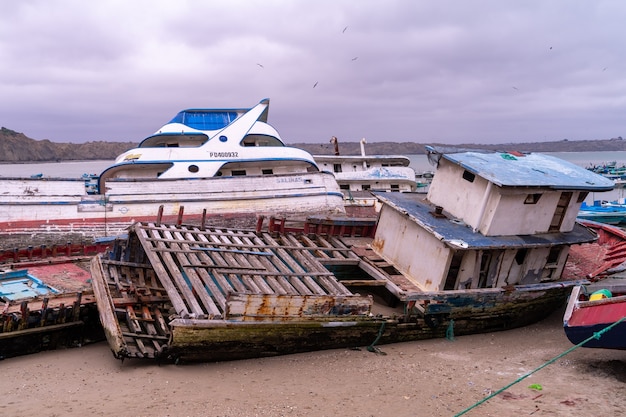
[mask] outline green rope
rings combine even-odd
[[[446,339],[453,341],[455,340],[454,333],[454,321],[455,320],[451,319],[447,328],[446,333]]]
[[[622,317],[620,320],[595,333],[591,336],[578,344],[546,362],[534,370],[527,373],[511,383],[481,400],[470,407],[455,415],[454,417],[457,417],[467,413],[469,411],[485,402],[526,378],[566,355],[593,339],[598,339],[605,333],[626,319],[626,317]]]
[[[380,339],[383,333],[385,326],[386,321],[383,321],[380,328],[379,329],[376,339],[372,342],[372,344],[367,347],[368,352],[378,353],[376,354],[386,355],[386,353],[381,351],[380,349],[374,346]]]

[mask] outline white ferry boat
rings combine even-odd
[[[86,178],[0,178],[0,233],[49,232],[78,232],[96,235],[117,233],[133,222],[154,219],[161,206],[164,221],[175,221],[183,207],[186,220],[213,218],[228,219],[253,219],[257,214],[298,216],[310,214],[344,214],[343,196],[332,173],[322,171],[308,152],[285,145],[278,133],[267,121],[269,100],[265,99],[250,109],[192,109],[181,111],[172,120],[132,149],[118,156],[113,164],[99,175]]]

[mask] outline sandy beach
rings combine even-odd
[[[464,413],[466,409],[573,347],[563,334],[560,310],[544,321],[524,328],[509,331],[458,337],[454,340],[440,339],[380,346],[383,354],[372,353],[364,349],[343,349],[252,360],[200,364],[162,365],[136,360],[122,362],[115,359],[105,343],[8,359],[0,362],[0,395],[3,399],[0,414],[6,416],[223,416],[456,416],[622,416],[626,397],[626,351],[576,349],[512,386],[502,393]]]

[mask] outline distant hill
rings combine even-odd
[[[78,144],[70,143],[58,143],[47,140],[36,140],[2,126],[0,130],[0,162],[8,163],[48,161],[85,160],[102,160],[113,159],[118,155],[139,145],[133,142],[113,142],[97,141]],[[399,142],[374,142],[365,144],[365,150],[368,155],[394,155],[425,154],[425,146],[430,145],[446,151],[477,149],[488,150],[535,152],[580,152],[603,151],[626,151],[626,142],[620,137],[612,139],[600,140],[538,142],[514,143],[489,145],[485,144],[466,144],[454,145],[431,143]],[[334,153],[334,146],[328,142],[323,144],[297,143],[288,145],[304,149],[313,154],[329,155]],[[360,142],[339,142],[339,152],[343,155],[359,155],[361,151]]]
[[[35,140],[28,137],[21,133],[2,127],[0,130],[0,162],[10,163],[27,162],[38,162],[70,160],[100,160],[113,159],[118,155],[129,149],[137,146],[137,143],[127,142],[106,142],[102,141],[88,142],[80,144],[66,143],[57,143],[46,140]]]
[[[365,152],[369,155],[394,155],[425,154],[425,147],[429,145],[445,151],[480,150],[514,151],[527,152],[582,152],[605,151],[626,151],[626,141],[620,137],[606,140],[595,140],[573,141],[565,140],[550,142],[536,142],[493,144],[461,144],[455,145],[432,143],[394,142],[374,142],[365,144]],[[313,154],[329,155],[334,153],[333,145],[329,143],[315,144],[298,143],[292,145],[306,150]],[[359,142],[340,142],[338,151],[343,155],[360,155],[361,149]]]

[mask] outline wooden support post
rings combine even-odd
[[[184,206],[180,206],[178,214],[178,216],[177,220],[176,225],[179,226],[182,224],[184,211]]]
[[[158,227],[161,225],[163,213],[164,207],[163,205],[160,205],[158,210],[156,222],[156,226]]]
[[[29,313],[28,305],[28,301],[24,301],[20,304],[21,316],[21,320],[18,325],[18,329],[21,330],[26,329],[28,325]]]
[[[259,233],[263,230],[262,229],[265,217],[264,215],[257,215],[256,232]]]
[[[41,327],[45,326],[47,317],[48,309],[48,304],[49,300],[47,297],[43,299],[43,301],[40,316],[40,327]]]
[[[80,317],[80,311],[82,296],[82,292],[78,292],[77,295],[76,300],[74,303],[73,316],[72,321],[78,321]]]
[[[201,223],[201,231],[205,231],[206,229],[206,207],[203,211]]]

